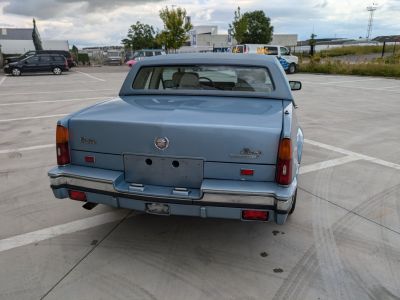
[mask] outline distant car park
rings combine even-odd
[[[279,60],[282,66],[287,73],[292,74],[296,72],[298,64],[298,57],[291,54],[291,50],[286,47],[281,46],[277,45],[255,44],[245,44],[241,45],[233,46],[232,51],[234,53],[249,54],[257,54],[272,55],[278,57]]]
[[[131,67],[138,61],[145,59],[147,57],[157,56],[160,55],[164,55],[166,54],[164,50],[160,49],[144,49],[136,51],[135,51],[128,59],[125,64]]]
[[[35,54],[18,61],[7,64],[4,68],[4,72],[8,74],[12,74],[14,76],[19,76],[23,73],[51,72],[56,75],[61,75],[63,71],[68,71],[69,69],[68,63],[66,59],[63,55],[55,54]]]

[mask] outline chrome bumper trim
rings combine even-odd
[[[204,196],[200,199],[190,199],[195,201],[197,205],[204,201],[204,205],[208,204],[220,204],[221,206],[234,204],[241,205],[248,205],[273,206],[276,210],[284,212],[290,210],[292,203],[292,198],[286,199],[280,199],[271,194],[258,194],[250,192],[237,192],[218,190],[206,189],[208,190],[202,190]],[[112,193],[124,194],[132,196],[136,195],[143,197],[144,195],[119,191],[116,189],[112,180],[105,180],[97,178],[83,177],[71,174],[62,173],[56,175],[50,174],[50,183],[52,188],[56,190],[59,185],[61,187],[66,185],[102,191]],[[172,197],[168,197],[168,199],[175,199]],[[297,182],[294,183],[297,187]]]

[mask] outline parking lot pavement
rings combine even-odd
[[[76,68],[62,76],[49,75],[12,77],[0,75],[0,299],[302,299],[400,299],[400,133],[399,111],[400,81],[380,78],[300,74],[290,75],[291,80],[300,79],[304,89],[295,93],[299,117],[306,136],[296,210],[285,225],[178,217],[159,217],[99,206],[90,211],[83,210],[78,202],[53,199],[46,173],[55,163],[54,134],[57,119],[80,108],[116,96],[128,70],[125,66],[111,67]]]

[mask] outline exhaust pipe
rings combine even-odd
[[[97,203],[86,202],[82,207],[87,210],[91,210],[97,206],[99,204]]]

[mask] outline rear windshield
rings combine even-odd
[[[263,67],[243,66],[201,65],[186,65],[182,66],[168,66],[142,67],[137,74],[133,83],[133,88],[143,90],[220,90],[231,91],[260,92],[267,93],[273,91],[273,84],[271,78],[267,69]]]

